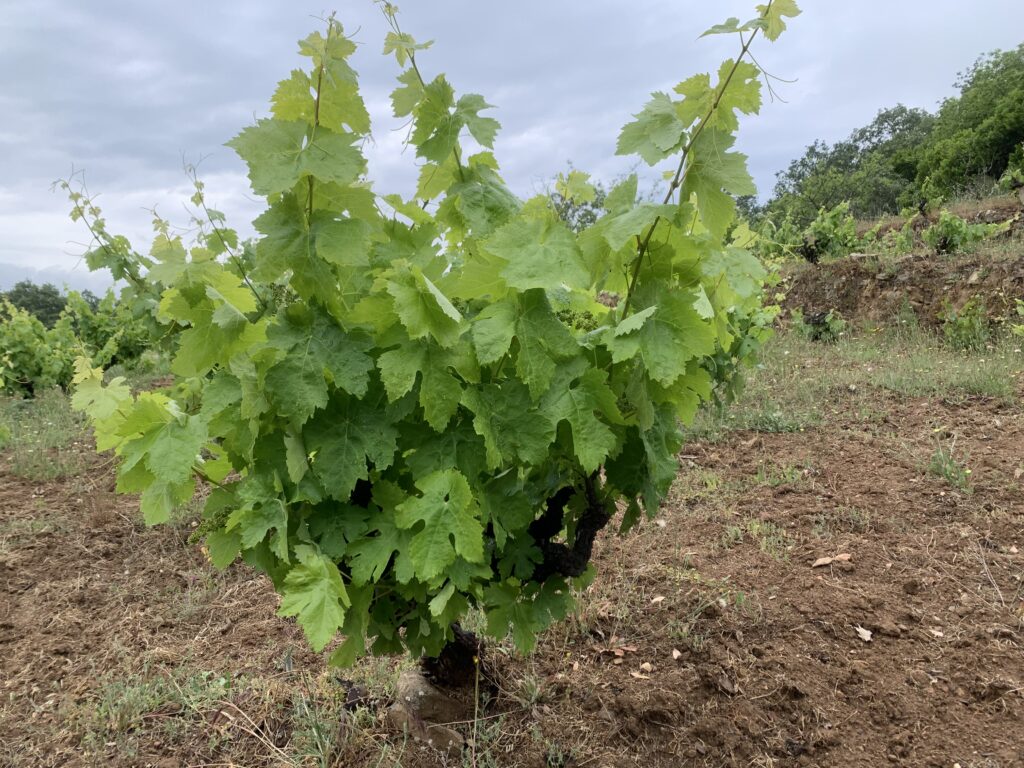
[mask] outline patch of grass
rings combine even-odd
[[[820,538],[827,538],[837,533],[866,533],[873,530],[871,513],[855,507],[840,507],[833,510],[816,515],[813,526],[813,534]]]
[[[228,679],[209,672],[193,672],[189,675],[177,670],[173,673],[144,673],[121,679],[112,677],[103,679],[93,696],[76,705],[68,718],[80,734],[83,747],[91,753],[102,754],[114,746],[121,756],[134,756],[137,750],[135,734],[156,727],[169,737],[179,736],[186,727],[205,728],[205,722],[200,723],[200,714],[215,707],[215,703],[228,697],[233,687]],[[211,730],[210,738],[217,738]]]
[[[69,397],[59,390],[55,389],[42,392],[32,399],[0,398],[0,448],[4,453],[0,458],[12,474],[36,482],[66,478],[81,473],[85,468],[84,454],[89,451],[85,422],[81,415],[71,411]]]
[[[314,765],[318,768],[330,768],[335,765],[338,754],[342,748],[345,734],[339,726],[346,716],[343,696],[340,686],[331,684],[329,690],[324,690],[304,675],[292,698],[291,729],[288,751],[296,757],[299,765]]]
[[[748,520],[746,526],[746,531],[758,544],[762,552],[777,560],[784,561],[788,560],[788,552],[792,543],[789,537],[781,527],[774,523],[757,520]]]
[[[953,486],[963,491],[970,491],[970,480],[971,470],[967,467],[965,462],[957,459],[954,455],[955,441],[948,448],[938,443],[931,457],[928,467],[930,473],[943,478]]]
[[[792,540],[780,526],[774,523],[753,519],[748,519],[742,525],[732,524],[725,527],[721,535],[720,542],[723,548],[730,549],[743,543],[748,537],[757,544],[760,550],[774,559],[782,561],[788,560],[788,552],[792,544]]]
[[[793,332],[780,332],[766,343],[760,364],[749,372],[747,387],[739,401],[726,410],[704,408],[683,431],[687,440],[719,441],[735,430],[749,430],[765,433],[790,433],[808,430],[820,424],[824,412],[850,411],[849,396],[874,387],[910,397],[931,397],[957,400],[969,397],[989,397],[1008,403],[1014,401],[1024,364],[1019,340],[1007,335],[979,350],[958,351],[949,348],[939,336],[909,323],[888,329],[844,335],[834,344],[826,346],[813,343]],[[862,403],[852,411],[863,421],[878,421],[881,415],[877,408]]]
[[[695,597],[686,611],[670,619],[667,625],[669,636],[696,651],[702,650],[708,640],[706,622],[723,611],[731,611],[756,624],[762,620],[763,609],[756,594],[738,589],[726,578],[722,579],[704,576],[695,569],[681,569],[671,566],[665,566],[666,578],[690,584],[692,588],[689,593]]]
[[[28,518],[22,517],[14,517],[7,520],[0,521],[0,555],[16,550],[37,536],[62,530],[63,526],[61,520],[48,518],[45,514]]]
[[[738,525],[727,525],[724,529],[721,535],[721,543],[724,548],[729,549],[742,543],[744,536],[744,531],[742,527]]]
[[[780,465],[769,462],[760,462],[755,478],[755,484],[772,487],[794,484],[800,481],[803,477],[803,470],[794,465]]]

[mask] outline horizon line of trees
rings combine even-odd
[[[822,209],[830,209],[846,200],[856,218],[873,218],[911,208],[920,209],[959,197],[979,197],[992,192],[1001,176],[1024,173],[1024,43],[1009,51],[995,51],[979,57],[954,83],[959,93],[943,101],[935,113],[901,104],[880,111],[870,123],[853,131],[847,139],[831,144],[817,140],[786,168],[776,174],[777,181],[770,199],[761,205],[753,195],[739,200],[740,208],[748,219],[788,219],[798,226],[807,226]]]

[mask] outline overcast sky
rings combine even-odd
[[[214,0],[157,3],[119,0],[0,0],[0,288],[40,267],[46,279],[87,286],[89,275],[79,258],[88,239],[83,227],[68,220],[66,199],[50,190],[51,182],[81,168],[105,212],[110,230],[128,235],[137,249],[148,249],[152,207],[181,225],[188,220],[182,204],[190,194],[182,162],[199,162],[210,200],[245,235],[262,202],[250,193],[243,164],[223,143],[265,111],[276,82],[306,61],[297,55],[296,41],[323,25],[317,20],[332,10],[361,46],[353,58],[373,121],[376,144],[368,148],[371,178],[378,192],[410,192],[417,172],[414,151],[402,152],[401,124],[391,117],[389,99],[398,65],[380,54],[387,24],[371,0],[347,0],[341,3]],[[656,89],[666,90],[693,73],[713,70],[738,47],[731,37],[696,39],[705,28],[730,16],[751,17],[754,3],[731,0],[517,0],[408,0],[399,4],[402,27],[420,40],[436,40],[419,61],[426,77],[445,71],[458,93],[477,92],[499,108],[490,112],[504,124],[494,147],[507,181],[520,196],[539,192],[568,162],[607,181],[629,170],[633,161],[613,156],[618,130]],[[885,0],[802,0],[803,13],[775,45],[759,39],[753,53],[770,72],[795,82],[778,86],[785,102],[766,103],[761,114],[742,123],[738,147],[747,154],[762,196],[770,193],[775,174],[816,138],[834,142],[870,120],[879,109],[899,103],[930,109],[952,92],[954,77],[984,51],[1013,48],[1024,41],[1024,1]]]

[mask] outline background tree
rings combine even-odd
[[[944,101],[936,114],[900,104],[880,111],[872,121],[835,144],[815,141],[783,171],[779,172],[773,194],[762,210],[778,222],[787,218],[800,228],[807,226],[822,208],[828,210],[848,200],[852,214],[860,219],[898,213],[903,207],[920,207],[929,199],[988,194],[1012,162],[1013,154],[1024,140],[1024,45],[1010,51],[992,53],[978,59],[970,69],[959,75],[954,85],[960,93]]]
[[[66,304],[66,297],[62,295],[59,289],[50,283],[37,285],[26,279],[14,285],[4,296],[13,305],[28,312],[34,316],[48,328],[52,328],[57,321]]]

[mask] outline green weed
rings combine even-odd
[[[12,474],[36,482],[59,479],[77,475],[85,468],[83,453],[86,438],[86,428],[80,415],[72,411],[68,397],[58,389],[42,391],[31,399],[0,398],[0,449],[7,454],[0,457]]]
[[[970,491],[970,481],[971,471],[966,465],[965,461],[958,460],[954,455],[955,447],[955,440],[948,448],[938,444],[931,457],[928,467],[928,472],[943,478],[953,486],[963,491]]]

